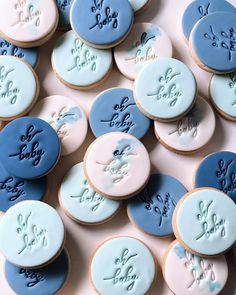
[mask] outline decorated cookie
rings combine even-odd
[[[192,254],[186,250],[175,240],[168,249],[164,259],[163,266],[163,274],[166,282],[174,294],[189,295],[206,295],[219,294],[225,286],[228,276],[228,266],[224,254],[214,258],[205,258],[197,256]]]
[[[0,56],[0,120],[11,120],[28,112],[33,105],[35,103],[39,93],[39,83],[35,73],[29,65],[22,61],[18,58],[11,56]]]
[[[75,151],[81,146],[84,141],[87,134],[87,119],[81,107],[71,99],[60,95],[56,95],[54,96],[46,97],[38,102],[33,109],[30,114],[31,116],[38,117],[44,120],[51,125],[56,132],[61,141],[62,149],[61,155],[66,155],[70,154]]]
[[[62,251],[64,242],[64,225],[59,215],[55,209],[45,203],[38,201],[25,201],[17,204],[8,210],[1,219],[0,224],[0,236],[5,238],[0,240],[0,250],[8,261],[16,265],[27,268],[33,268],[43,266],[51,261]]]
[[[18,46],[25,47],[32,47],[39,46],[49,40],[55,31],[58,23],[58,11],[54,0],[42,0],[38,1],[26,0],[1,0],[0,3],[1,8],[0,13],[0,35],[5,39],[11,43]]]
[[[180,61],[172,58],[161,58],[145,66],[141,71],[135,81],[134,88],[134,97],[137,105],[144,114],[154,120],[167,121],[173,121],[190,111],[194,104],[197,91],[196,81],[192,73],[188,67]]]
[[[56,4],[59,12],[59,28],[65,28],[70,27],[70,21],[69,17],[70,13],[70,10],[72,3],[75,0],[56,0]]]
[[[197,23],[194,28],[190,36],[190,45],[192,54],[194,58],[200,67],[206,70],[212,72],[221,73],[227,73],[236,70],[236,44],[235,40],[236,32],[236,13],[222,12],[215,12],[217,13],[210,14]]]
[[[99,247],[93,257],[90,270],[92,282],[95,288],[99,294],[108,295],[112,294],[115,295],[129,295],[140,295],[147,294],[153,283],[156,271],[155,266],[155,262],[151,252],[141,241],[130,237],[117,237],[106,242]]]
[[[9,172],[11,174],[17,177],[28,179],[38,178],[50,172],[57,162],[60,154],[60,142],[56,132],[54,130],[50,125],[41,119],[30,117],[22,117],[11,122],[3,128],[0,134],[0,160],[3,165]]]
[[[35,68],[37,66],[39,59],[39,53],[37,48],[22,48],[14,45],[5,40],[0,37],[0,55],[8,55],[17,57],[27,62],[33,67]]]
[[[36,180],[29,180],[18,178],[9,174],[5,168],[0,163],[0,211],[4,212],[8,210],[12,206],[19,202],[27,200],[42,200],[46,192],[47,186],[46,188],[47,183],[45,178],[41,178]]]
[[[84,1],[82,0],[74,0],[74,1],[71,7],[70,18],[71,25],[73,29],[80,37],[80,38],[93,47],[98,48],[110,48],[115,46],[122,42],[128,34],[132,26],[133,22],[133,10],[131,6],[127,0],[95,0],[97,1],[91,0]]]
[[[77,221],[82,223],[89,224],[102,223],[113,217],[121,207],[121,203],[122,202],[108,199],[97,193],[92,189],[85,178],[83,168],[83,163],[79,163],[71,168],[64,178],[62,182],[61,186],[59,190],[59,201],[62,207],[66,213],[73,219]]]
[[[235,223],[236,225],[236,206],[232,200],[227,195],[220,191],[209,188],[203,188],[201,189],[196,189],[188,193],[180,200],[175,209],[172,222],[175,236],[178,240],[188,251],[201,256],[214,256],[225,252],[233,245],[236,240]]]
[[[45,267],[37,269],[27,269],[20,267],[14,265],[7,261],[5,263],[5,276],[11,288],[19,295],[42,295],[42,289],[45,295],[53,295],[62,288],[68,276],[69,270],[69,257],[67,251],[63,250],[59,257],[50,264]]]
[[[139,13],[143,11],[148,5],[150,2],[150,0],[129,0],[129,2],[133,9],[135,13]]]
[[[157,137],[160,141],[164,145],[171,150],[180,153],[190,153],[198,150],[204,146],[209,142],[213,135],[215,130],[215,125],[216,125],[214,112],[208,102],[202,98],[198,97],[194,106],[190,112],[184,117],[174,122],[168,123],[164,123],[155,121],[154,125],[155,133]]]
[[[210,91],[210,98],[213,105],[220,114],[227,119],[231,120],[236,121],[236,72],[225,75],[213,75],[212,79],[211,80],[209,91]]]
[[[52,57],[52,65],[55,72],[60,81],[68,86],[72,88],[79,89],[85,89],[95,87],[104,82],[109,75],[111,71],[112,67],[112,54],[111,50],[106,50],[96,49],[89,46],[85,44],[82,40],[77,37],[73,31],[69,31],[61,36],[58,40],[53,50]]]
[[[98,95],[94,103],[90,112],[89,118],[90,126],[95,136],[97,137],[110,132],[114,132],[119,131],[131,134],[138,138],[142,138],[148,130],[150,126],[150,119],[145,116],[140,111],[136,105],[133,97],[133,93],[131,90],[124,88],[113,88],[105,91]]]
[[[221,12],[223,11],[235,13],[235,7],[231,4],[228,2],[224,0],[196,0],[194,1],[193,1],[189,4],[184,12],[182,19],[182,30],[185,38],[188,40],[191,32],[194,26],[197,22],[205,17],[209,14],[217,12]]]
[[[230,197],[236,202],[236,154],[232,152],[225,151],[221,151],[209,155],[202,160],[197,169],[195,177],[195,182],[194,186],[197,188],[204,187],[210,187],[215,188],[222,191]]]
[[[176,179],[170,176],[162,174],[153,174],[150,178],[148,183],[144,190],[136,196],[130,199],[127,207],[128,215],[132,222],[136,225],[143,231],[150,234],[157,236],[167,236],[173,234],[172,224],[171,222],[174,209],[176,205],[179,200],[187,191],[185,187]]]
[[[154,24],[148,23],[135,23],[129,35],[123,43],[118,46],[114,49],[114,55],[116,63],[121,73],[128,78],[134,81],[141,70],[146,64],[162,57],[166,57],[168,58],[172,57],[172,46],[171,41],[166,33],[161,28]]]
[[[85,175],[89,183],[94,190],[102,195],[115,199],[123,199],[131,197],[143,189],[147,182],[150,174],[150,161],[148,153],[143,144],[137,139],[131,135],[119,132],[113,132],[104,135],[95,140],[90,146],[85,155],[84,162]]]

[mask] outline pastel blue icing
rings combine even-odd
[[[133,10],[131,6],[127,0],[86,0],[75,0],[72,5],[71,9],[70,16],[71,25],[74,31],[84,40],[92,44],[99,45],[110,45],[117,42],[125,36],[128,32],[133,22]]]
[[[38,48],[23,48],[16,46],[12,44],[0,37],[0,55],[9,55],[17,57],[22,59],[27,62],[33,67],[34,67],[37,65],[39,57],[39,53]]]
[[[190,3],[187,7],[183,15],[182,20],[182,30],[186,39],[189,39],[190,34],[194,26],[199,20],[212,13],[221,11],[230,12],[234,13],[236,10],[234,6],[228,2],[224,0],[195,0]]]
[[[35,180],[29,180],[18,178],[9,174],[2,164],[0,164],[0,211],[5,212],[12,206],[22,201],[27,200],[42,200],[43,197],[46,191],[46,178],[43,178]]]
[[[145,135],[148,130],[150,126],[150,119],[143,115],[140,111],[136,105],[133,97],[133,93],[131,90],[124,88],[112,88],[100,94],[95,101],[90,112],[89,117],[90,126],[95,136],[98,137],[109,132],[115,132],[119,131],[128,133],[135,136],[140,139]]]
[[[22,117],[14,120],[4,127],[0,133],[0,160],[3,165],[9,172],[11,174],[17,177],[28,179],[32,179],[41,177],[49,172],[53,168],[57,161],[60,153],[60,142],[57,134],[51,126],[46,122],[40,119],[32,117]]]
[[[175,207],[177,203],[183,195],[187,193],[186,187],[176,179],[174,177],[162,174],[152,174],[150,179],[145,189],[140,193],[133,198],[129,199],[128,206],[128,213],[131,218],[136,225],[142,230],[147,233],[158,236],[165,236],[173,234],[172,223],[172,217]]]
[[[14,265],[7,261],[5,263],[5,276],[11,288],[19,295],[52,295],[56,293],[62,287],[66,280],[68,275],[69,269],[69,265],[68,256],[64,250],[55,261],[45,267],[37,269],[25,269]]]
[[[200,21],[196,26],[193,31],[191,35],[191,45],[197,58],[201,61],[200,62],[209,68],[221,72],[227,72],[232,71],[236,69],[236,14],[225,12],[217,12],[207,16]]]
[[[181,259],[182,259],[186,257],[186,250],[178,243],[174,246],[173,250],[176,255]]]
[[[235,203],[236,201],[236,154],[232,152],[224,151],[220,151],[222,152],[217,152],[209,155],[202,161],[197,170],[195,177],[195,188],[206,187],[212,187],[222,191],[232,198]]]
[[[70,26],[70,21],[69,17],[70,13],[70,10],[73,0],[56,0],[57,8],[58,6],[59,16],[59,27],[65,27]]]

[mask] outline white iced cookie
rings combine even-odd
[[[92,282],[98,293],[104,295],[129,295],[145,295],[150,289],[154,280],[156,271],[155,262],[151,252],[141,241],[130,237],[117,237],[106,242],[99,247],[93,257],[90,270]]]
[[[140,12],[144,9],[145,9],[148,4],[149,4],[150,0],[129,0],[130,5],[131,5],[134,10],[135,13],[139,13]]]
[[[45,203],[38,201],[25,201],[17,204],[12,207],[5,213],[0,222],[0,250],[7,260],[16,265],[27,268],[33,268],[45,265],[53,260],[60,253],[63,248],[65,236],[64,227],[63,223],[59,215],[55,209]]]
[[[104,82],[104,81],[109,75],[111,71],[113,62],[112,53],[110,49],[106,50],[96,49],[89,46],[79,39],[73,31],[69,31],[64,34],[60,37],[56,43],[52,53],[52,65],[55,72],[60,81],[66,85],[72,88],[79,89],[83,89],[95,87]]]
[[[59,201],[66,214],[78,222],[89,224],[102,223],[113,217],[114,215],[119,209],[121,205],[121,202],[108,199],[97,193],[90,187],[84,175],[83,168],[83,163],[79,163],[72,167],[66,175],[63,180],[61,186],[59,190]]]

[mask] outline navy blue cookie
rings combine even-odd
[[[222,191],[232,198],[235,203],[236,201],[236,154],[232,152],[224,151],[220,151],[222,152],[217,152],[209,155],[203,159],[198,168],[196,172],[195,179],[195,188],[207,187],[211,187]]]
[[[5,212],[12,206],[19,202],[26,200],[42,200],[46,192],[47,185],[46,178],[42,178],[35,180],[29,180],[18,178],[9,174],[7,170],[0,163],[0,211]]]
[[[3,165],[8,171],[11,174],[17,177],[27,179],[32,179],[41,177],[47,174],[54,166],[56,164],[60,154],[60,142],[57,134],[51,126],[46,122],[40,119],[31,117],[23,117],[14,120],[4,127],[0,133],[0,160]]]
[[[32,67],[36,67],[37,64],[39,59],[39,53],[38,48],[23,48],[16,46],[12,44],[0,37],[0,55],[9,55],[14,56],[20,58],[29,63]]]
[[[89,120],[92,131],[96,137],[98,137],[104,134],[111,132],[119,132],[117,131],[128,133],[135,136],[139,139],[143,137],[149,129],[150,125],[150,119],[145,116],[140,111],[136,105],[133,97],[133,93],[131,90],[124,88],[113,88],[99,94],[93,105],[89,115]]]
[[[141,230],[145,232],[153,235],[162,237],[167,236],[173,234],[172,223],[172,216],[177,203],[187,192],[186,188],[178,180],[173,177],[167,175],[161,174],[152,174],[146,187],[143,191],[133,198],[129,199],[127,210],[130,218]]]
[[[64,28],[70,26],[70,20],[69,18],[70,14],[70,10],[73,0],[56,0],[57,8],[58,6],[59,16],[59,27]]]
[[[55,294],[58,290],[62,288],[67,278],[69,270],[69,259],[67,254],[65,250],[64,250],[57,259],[50,264],[45,267],[37,269],[25,269],[14,265],[7,261],[5,263],[5,276],[11,288],[19,295],[51,295]]]

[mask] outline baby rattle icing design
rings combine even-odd
[[[218,165],[218,169],[216,172],[216,177],[219,179],[220,183],[220,189],[226,194],[235,190],[236,188],[236,176],[235,172],[229,173],[229,170],[230,166],[234,164],[234,162],[235,161],[231,160],[228,162],[222,159],[220,159]]]
[[[26,284],[27,287],[31,288],[35,286],[39,283],[45,280],[45,277],[37,271],[32,270],[28,269],[20,268],[19,270],[19,274],[23,275],[25,278],[29,280]]]
[[[127,291],[132,291],[134,288],[136,282],[139,278],[139,276],[135,273],[135,269],[132,263],[134,259],[138,257],[138,253],[132,254],[131,255],[131,251],[127,248],[122,251],[120,256],[116,258],[114,262],[115,266],[115,269],[114,274],[113,276],[104,278],[103,280],[107,281],[111,281],[114,285],[124,285]]]
[[[235,99],[233,103],[231,104],[234,108],[236,105],[236,73],[230,73],[229,76],[230,80],[231,80],[229,84],[229,87],[234,90],[235,98]]]
[[[14,69],[8,69],[4,66],[1,66],[0,64],[0,101],[5,101],[10,102],[10,104],[14,105],[17,101],[20,90],[19,88],[15,86],[15,83],[11,80],[10,75],[16,70]]]

